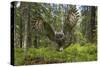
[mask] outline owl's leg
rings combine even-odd
[[[63,51],[63,47],[60,47],[55,50],[59,51]]]
[[[58,51],[63,51],[63,47],[62,47],[58,49],[60,50]]]

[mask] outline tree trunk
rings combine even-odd
[[[95,42],[96,38],[94,37],[96,37],[96,33],[97,33],[96,31],[96,27],[97,23],[95,17],[96,19],[96,8],[97,7],[93,6],[91,8],[91,21],[90,19],[91,25],[91,41],[92,43]],[[95,30],[95,31],[94,32],[94,30]]]
[[[27,40],[28,44],[27,42],[27,47],[31,47],[32,45],[32,39],[31,28],[31,24],[30,20],[31,22],[30,18],[30,14],[31,4],[28,4],[28,28],[27,26],[28,31],[27,29],[28,35],[28,40],[27,38],[28,42]]]
[[[23,16],[22,14],[23,18],[22,16],[22,21],[24,24],[24,46],[23,44],[24,52],[24,59],[26,59],[27,55],[27,51],[28,39],[27,41],[28,37],[28,4],[26,3],[22,3],[23,11]]]
[[[20,33],[19,31],[20,39],[19,37],[20,41],[19,39],[20,43],[18,44],[20,44],[20,48],[22,48],[22,43],[23,39],[22,41],[23,37],[22,32],[23,34],[22,29],[22,13],[20,13],[20,25],[19,23],[20,27]],[[20,12],[22,12],[22,9],[20,7]]]

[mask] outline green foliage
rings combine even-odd
[[[14,62],[15,64],[13,65],[20,65],[24,64],[24,53],[22,48],[15,48],[14,57],[15,62],[14,60]]]
[[[67,61],[72,61],[70,60],[75,61],[92,61],[97,59],[96,56],[97,56],[96,53],[97,53],[96,49],[97,49],[95,44],[88,43],[86,44],[83,46],[82,46],[79,44],[73,44],[67,48],[65,50],[68,55],[68,57]]]
[[[96,55],[97,51],[96,48],[97,50],[97,48],[95,44],[88,43],[83,46],[79,45],[81,44],[75,43],[77,44],[71,44],[71,47],[70,45],[67,49],[66,47],[62,52],[57,51],[57,50],[50,47],[42,48],[29,48],[27,53],[27,57],[26,60],[24,60],[23,55],[23,49],[21,48],[22,49],[16,48],[15,57],[15,64],[18,65],[25,64],[26,62],[30,62],[27,64],[32,64],[30,63],[36,60],[38,60],[39,57],[39,61],[36,63],[40,63],[38,62],[42,61],[42,63],[53,62],[72,62],[87,61],[92,61],[97,60],[97,53]],[[23,61],[25,61],[25,62],[24,64]],[[43,60],[40,60],[41,59]]]
[[[79,44],[84,45],[87,41],[83,34],[81,32],[77,31],[74,32],[74,36],[76,39],[75,38],[75,43],[81,43]]]

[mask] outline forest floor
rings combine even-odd
[[[72,44],[68,47],[66,48],[62,51],[61,52],[54,49],[50,47],[43,48],[45,47],[39,48],[30,48],[28,49],[26,55],[26,59],[25,56],[23,48],[15,48],[15,58],[14,56],[15,60],[15,65],[24,65],[39,64],[43,64],[58,63],[72,62],[76,62],[89,61],[96,61],[97,59],[97,48],[96,44],[87,43],[87,44],[81,46],[80,44]]]

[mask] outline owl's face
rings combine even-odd
[[[56,32],[55,35],[56,39],[59,40],[63,39],[64,35],[64,33],[62,32]]]

